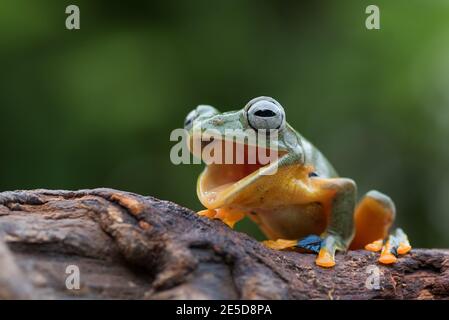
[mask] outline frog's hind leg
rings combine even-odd
[[[367,250],[375,252],[381,251],[379,262],[386,264],[396,263],[398,254],[404,254],[410,251],[411,247],[406,234],[399,228],[389,236],[389,231],[395,217],[396,211],[393,201],[387,196],[377,191],[369,191],[360,202],[356,209],[354,214],[356,234],[350,246],[350,249],[359,249],[364,248]]]
[[[407,235],[399,228],[397,228],[394,233],[391,234],[385,242],[382,247],[381,255],[378,261],[384,264],[391,264],[396,262],[398,254],[406,254],[411,250],[411,246],[408,239]],[[366,250],[370,250],[369,246]]]
[[[394,220],[396,213],[395,205],[389,197],[377,191],[370,191],[363,197],[357,206],[354,213],[355,235],[350,245],[350,249],[359,249],[364,248],[367,244],[372,244],[373,249],[376,248],[380,251],[382,242],[388,235],[389,230]],[[380,243],[377,241],[381,240]]]

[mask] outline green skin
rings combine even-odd
[[[332,189],[336,193],[332,201],[330,219],[325,232],[320,235],[322,239],[321,248],[326,248],[333,258],[336,250],[346,250],[354,237],[354,211],[356,203],[357,186],[353,180],[339,177],[334,168],[319,150],[289,125],[286,123],[278,132],[277,149],[286,153],[277,160],[278,169],[288,165],[305,166],[312,166],[317,176],[308,179],[327,179],[324,188]],[[202,105],[197,107],[194,112],[195,123],[201,124],[201,132],[212,129],[224,134],[226,129],[239,129],[243,131],[251,128],[248,119],[247,113],[250,103],[243,110],[220,113],[213,107]],[[387,196],[372,191],[367,195],[390,207],[395,206]],[[195,134],[191,125],[185,126],[191,137]],[[259,177],[255,177],[249,184]],[[260,97],[266,99],[272,99],[267,97]]]

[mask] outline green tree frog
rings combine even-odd
[[[320,151],[287,123],[284,108],[273,98],[263,96],[250,100],[242,110],[223,113],[211,106],[201,105],[189,113],[185,121],[184,127],[189,134],[189,146],[198,138],[203,145],[210,143],[210,139],[206,141],[201,135],[205,130],[212,129],[224,135],[227,129],[236,129],[244,132],[248,129],[258,130],[269,129],[277,130],[277,162],[264,165],[257,163],[223,164],[209,163],[198,178],[197,191],[199,199],[206,209],[199,212],[199,215],[214,219],[219,219],[231,227],[246,216],[255,222],[269,240],[263,242],[267,247],[278,250],[297,248],[317,253],[316,264],[322,267],[333,267],[335,263],[335,254],[337,250],[358,249],[364,248],[371,251],[380,252],[379,263],[388,264],[396,262],[399,255],[406,254],[411,248],[407,235],[399,228],[390,233],[390,229],[395,217],[395,205],[389,197],[375,190],[367,192],[357,204],[357,184],[351,179],[339,177],[335,169]],[[278,166],[275,174],[268,175],[261,174],[262,170],[273,165]],[[200,130],[193,131],[193,122],[200,124]]]

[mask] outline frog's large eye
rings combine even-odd
[[[201,117],[211,117],[214,115],[219,113],[217,109],[211,106],[207,105],[199,105],[187,115],[185,120],[184,123],[184,129],[189,130],[193,125],[194,120],[195,120]]]
[[[247,115],[248,121],[251,127],[257,130],[260,129],[280,129],[284,127],[285,121],[285,113],[283,107],[275,100],[271,98],[267,97],[260,97],[254,99],[249,102],[245,108],[247,111]]]

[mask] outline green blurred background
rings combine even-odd
[[[341,174],[357,180],[361,194],[373,188],[383,191],[395,200],[398,211],[398,224],[408,232],[413,244],[420,247],[449,247],[449,0],[346,1],[262,1],[258,0],[218,1],[195,0],[191,1],[63,1],[1,0],[0,5],[0,115],[1,121],[0,190],[40,188],[67,189],[110,187],[168,199],[194,209],[201,208],[195,193],[196,178],[202,165],[172,165],[168,154],[174,143],[168,140],[171,130],[182,126],[186,113],[200,103],[212,104],[222,110],[240,109],[251,98],[261,95],[273,96],[285,106],[289,123],[320,148]],[[379,5],[381,12],[381,30],[371,32],[365,28],[365,7],[370,4]],[[65,30],[65,6],[77,3],[81,12],[81,31]],[[238,228],[260,237],[250,222],[242,222]]]

